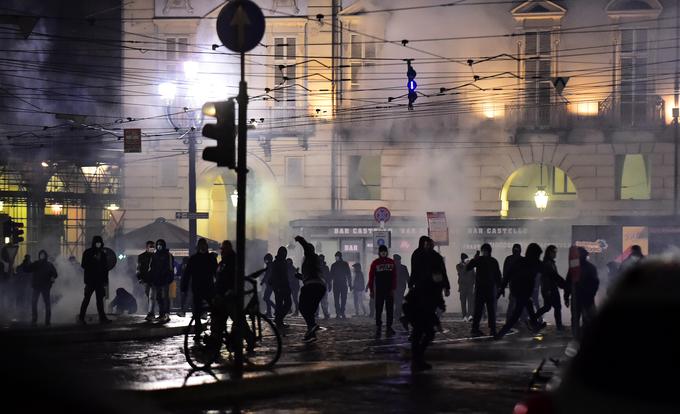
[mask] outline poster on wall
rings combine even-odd
[[[428,228],[428,236],[433,240],[436,245],[443,246],[449,246],[449,232],[445,212],[427,212]]]

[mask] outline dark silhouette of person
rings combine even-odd
[[[502,273],[502,278],[505,282],[509,279],[510,275],[509,276],[510,269],[514,266],[517,261],[521,260],[522,256],[522,248],[520,244],[516,243],[512,247],[512,254],[506,257],[503,264]],[[513,312],[515,307],[516,299],[511,291],[508,297],[508,305],[506,311],[506,322],[509,320],[510,316]],[[526,320],[526,315],[524,311],[520,317],[522,320]]]
[[[116,295],[109,305],[110,311],[114,313],[114,308],[116,314],[121,314],[125,313],[130,314],[135,314],[137,311],[137,302],[133,295],[128,292],[128,291],[121,287],[116,290]]]
[[[280,246],[272,264],[272,269],[270,282],[272,286],[276,303],[274,319],[277,327],[284,328],[284,319],[290,310],[292,305],[290,283],[288,277],[287,248],[283,246]]]
[[[180,295],[180,309],[177,313],[178,316],[183,317],[186,315],[187,302],[189,298],[189,285],[187,271],[186,271],[190,257],[183,257],[178,271],[180,280],[179,279]]]
[[[93,236],[91,247],[84,251],[81,262],[81,266],[84,270],[84,281],[85,285],[84,298],[82,302],[78,319],[79,323],[86,324],[85,316],[93,292],[95,293],[97,309],[100,323],[104,324],[112,322],[107,317],[105,313],[103,301],[105,294],[105,287],[108,283],[108,264],[107,253],[104,249],[104,244],[101,236]]]
[[[267,253],[264,257],[264,262],[266,270],[260,284],[265,286],[263,294],[263,300],[266,306],[266,316],[271,319],[272,317],[272,310],[276,308],[276,304],[270,299],[273,293],[273,288],[271,282],[272,267],[272,263],[274,259],[270,253]]]
[[[352,265],[353,270],[354,274],[354,278],[352,286],[353,300],[355,311],[355,317],[368,315],[365,304],[364,297],[366,283],[364,274],[361,268],[361,264],[357,262]]]
[[[393,257],[397,271],[397,287],[395,293],[394,309],[397,316],[399,317],[403,316],[402,306],[404,298],[408,284],[409,276],[410,278],[408,267],[402,263],[402,257],[398,254],[394,254]]]
[[[197,241],[197,252],[189,258],[182,280],[183,284],[181,288],[183,292],[187,292],[190,285],[193,299],[192,310],[196,328],[196,335],[199,336],[202,329],[200,314],[207,308],[205,304],[210,302],[213,297],[215,288],[214,281],[218,265],[215,254],[209,252],[208,244],[206,239],[202,238]]]
[[[425,361],[424,356],[427,346],[434,340],[436,326],[438,321],[436,311],[441,297],[442,285],[436,281],[434,276],[437,271],[436,266],[437,259],[432,248],[432,240],[426,236],[421,236],[418,247],[411,256],[411,275],[409,281],[409,291],[405,298],[404,308],[405,318],[412,326],[411,341],[411,351],[412,355],[411,368],[412,372],[417,372],[433,368]]]
[[[562,323],[561,310],[561,298],[559,292],[559,288],[564,288],[565,284],[565,280],[559,275],[555,261],[557,254],[557,247],[553,245],[549,245],[546,249],[543,261],[544,266],[541,275],[541,292],[543,299],[544,305],[536,311],[539,318],[553,307],[556,326],[557,331],[563,331],[564,327]]]
[[[330,270],[325,260],[325,256],[323,254],[319,254],[319,263],[321,275],[322,279],[328,288],[324,294],[320,303],[320,308],[322,309],[324,316],[324,320],[328,320],[330,317],[328,302],[328,292],[330,292],[331,284]],[[317,312],[317,318],[318,316],[318,310]]]
[[[348,290],[351,283],[351,272],[349,264],[342,259],[342,253],[338,251],[335,255],[335,262],[330,266],[331,284],[328,289],[333,291],[335,308],[336,314],[336,318],[345,318],[345,310]]]
[[[584,248],[579,246],[578,250],[579,256],[579,266],[577,273],[572,267],[567,275],[564,296],[565,306],[569,307],[571,303],[571,324],[572,334],[575,339],[581,339],[582,325],[587,326],[595,315],[595,297],[600,284],[596,267],[588,261],[589,252]]]
[[[298,235],[294,239],[303,247],[304,255],[300,277],[303,283],[300,293],[300,311],[307,325],[307,331],[302,341],[309,343],[317,341],[316,331],[320,328],[316,321],[315,317],[321,300],[326,290],[325,283],[321,277],[321,273],[319,267],[319,258],[315,251],[314,246],[306,241],[303,237]]]
[[[458,288],[461,305],[461,311],[464,322],[471,321],[474,307],[474,288],[475,274],[474,270],[467,270],[466,267],[469,262],[469,258],[467,254],[461,252],[461,259],[460,263],[456,265],[456,269],[458,277]]]
[[[481,255],[477,254],[466,266],[466,271],[475,270],[474,301],[474,306],[473,321],[471,331],[473,337],[484,335],[479,327],[482,314],[482,309],[486,307],[488,318],[488,325],[492,336],[496,334],[496,296],[498,287],[501,285],[501,271],[497,260],[491,256],[492,249],[490,244],[485,243],[480,247]]]
[[[150,276],[149,267],[150,262],[155,250],[155,243],[152,241],[147,241],[146,244],[145,251],[137,256],[137,264],[136,275],[138,280],[143,286],[146,299],[146,313],[147,311],[146,320],[151,322],[155,316],[156,293],[154,288],[153,281]]]
[[[28,265],[28,269],[32,274],[32,287],[33,291],[32,298],[32,316],[31,323],[33,326],[37,325],[38,313],[37,305],[40,297],[42,297],[45,309],[45,325],[49,326],[51,322],[51,308],[50,291],[52,286],[58,275],[56,270],[52,263],[48,259],[48,253],[44,250],[40,250],[38,256],[38,260]]]
[[[295,276],[298,272],[298,269],[294,265],[292,258],[287,258],[286,261],[287,263],[288,279],[291,293],[292,303],[294,305],[295,309],[292,315],[294,317],[299,315],[299,302],[300,280]]]
[[[379,257],[372,262],[370,267],[368,284],[370,292],[370,296],[375,299],[375,316],[376,330],[375,337],[380,338],[381,334],[383,306],[386,311],[386,336],[393,336],[396,332],[392,329],[394,306],[394,295],[397,285],[397,269],[393,259],[388,257],[388,248],[384,245],[380,245],[378,249]]]
[[[637,245],[632,245],[630,253],[626,259],[621,263],[620,269],[621,273],[626,271],[635,265],[641,260],[645,258],[642,251],[641,246]]]
[[[503,280],[498,293],[498,297],[503,295],[507,284],[509,283],[511,291],[515,298],[515,305],[513,312],[508,320],[493,339],[499,339],[509,332],[511,328],[515,325],[520,318],[522,312],[526,309],[529,315],[531,326],[534,331],[538,331],[546,326],[545,322],[539,322],[532,299],[536,279],[537,275],[543,271],[544,266],[540,259],[542,249],[535,243],[530,243],[527,247],[525,256],[514,263],[509,271],[509,277]]]
[[[159,238],[156,243],[156,250],[150,260],[149,269],[151,279],[156,291],[156,297],[159,307],[159,315],[156,321],[166,323],[170,321],[170,285],[174,280],[174,259],[167,247],[165,240]]]

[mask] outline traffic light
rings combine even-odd
[[[8,220],[2,223],[2,243],[7,244],[11,241],[11,236],[10,238],[11,230],[11,222],[12,221]]]
[[[407,62],[407,74],[408,82],[407,80],[408,98],[408,109],[413,111],[413,104],[417,98],[416,87],[417,89],[417,84],[415,80],[417,73],[413,68],[411,64],[410,58]]]
[[[9,221],[10,225],[10,235],[12,244],[18,244],[24,241],[24,237],[20,237],[24,234],[24,224],[20,222]]]
[[[220,167],[236,168],[236,154],[235,141],[236,137],[235,116],[235,104],[233,99],[217,102],[207,102],[203,107],[203,113],[208,116],[213,116],[218,121],[214,124],[207,124],[203,126],[202,133],[204,137],[214,139],[218,142],[216,147],[206,147],[203,151],[202,158],[207,161],[215,162]]]

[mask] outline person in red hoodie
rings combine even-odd
[[[371,298],[375,298],[376,335],[376,339],[379,339],[381,335],[382,317],[383,306],[386,306],[386,336],[391,336],[396,333],[392,328],[394,304],[394,293],[396,289],[397,281],[397,269],[394,261],[388,257],[388,248],[384,245],[380,245],[378,251],[380,256],[373,261],[370,267],[368,286]]]

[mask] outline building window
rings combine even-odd
[[[525,33],[525,58],[524,62],[525,82],[525,89],[526,119],[529,123],[548,126],[550,122],[551,94],[552,88],[551,82],[551,33],[547,31],[541,32],[531,32]]]
[[[648,157],[642,154],[627,154],[617,156],[616,160],[617,178],[617,185],[618,199],[623,200],[647,200],[651,199],[651,182],[650,165],[648,161]]]
[[[278,106],[295,106],[296,96],[296,87],[294,86],[296,82],[296,37],[276,37],[274,40],[274,62],[275,66],[273,95]]]
[[[166,37],[165,58],[167,62],[167,78],[170,79],[178,80],[179,76],[182,72],[182,62],[187,60],[188,52],[188,37]]]
[[[350,62],[351,71],[350,76],[352,86],[358,86],[360,82],[360,73],[366,73],[366,69],[371,68],[374,64],[374,60],[376,56],[376,45],[369,40],[365,42],[361,35],[351,35]]]
[[[621,75],[620,91],[621,97],[621,104],[620,109],[622,122],[631,125],[638,124],[644,121],[646,117],[647,101],[647,82],[648,48],[647,29],[628,29],[621,31],[621,53],[620,57]]]
[[[380,200],[381,164],[381,156],[349,156],[348,187],[348,198],[351,200]]]
[[[576,194],[576,188],[571,180],[564,171],[558,168],[552,167],[552,193],[556,195],[562,194],[567,195]]]
[[[292,186],[300,186],[304,185],[304,157],[286,157],[285,162],[286,171],[285,172],[285,180],[287,185]]]
[[[176,187],[178,183],[177,170],[177,161],[175,157],[168,157],[160,160],[160,187]]]

